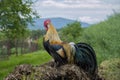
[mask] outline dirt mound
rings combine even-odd
[[[44,64],[40,66],[34,66],[26,64],[23,64],[16,67],[15,70],[6,77],[5,80],[94,80],[90,78],[93,78],[96,76],[92,76],[92,77],[86,73],[81,69],[77,66],[72,64],[67,64],[60,67],[54,67],[50,66],[55,63],[54,62],[51,62]],[[98,79],[96,80],[100,80],[102,79]]]

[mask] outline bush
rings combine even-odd
[[[115,14],[114,16],[110,16],[108,19],[108,20],[101,22],[98,24],[93,25],[90,27],[84,30],[83,34],[77,39],[81,41],[81,42],[85,42],[88,43],[93,46],[97,54],[98,60],[99,58],[99,63],[104,60],[116,57],[119,57],[120,59],[120,44],[119,46],[120,42],[120,35],[119,37],[120,31],[120,14]]]
[[[40,50],[43,50],[44,49],[43,44],[43,37],[40,37],[38,40],[38,46]]]
[[[70,41],[76,42],[77,39],[76,38],[81,35],[82,31],[81,33],[82,30],[80,22],[77,22],[76,20],[76,22],[69,24],[63,28],[61,29],[60,34],[62,40],[65,41],[72,42]]]

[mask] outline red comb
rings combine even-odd
[[[51,21],[52,20],[48,19],[44,21],[44,26],[47,26]]]

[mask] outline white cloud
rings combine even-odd
[[[90,9],[93,8],[91,9],[98,8],[116,8],[117,7],[118,9],[119,5],[114,5],[114,6],[111,4],[107,4],[107,6],[105,2],[104,4],[101,0],[66,0],[62,1],[50,0],[42,0],[44,1],[38,0],[34,5],[34,7],[40,7],[41,6],[46,7],[50,7],[63,8],[86,8]]]
[[[98,0],[64,0],[65,3],[100,3],[102,1]]]
[[[119,11],[120,13],[120,4],[116,2],[115,3],[114,0],[105,0],[107,1],[103,0],[38,0],[38,1],[34,3],[33,8],[34,9],[43,17],[50,17],[48,16],[52,17],[50,16],[55,17],[60,17],[71,18],[76,19],[80,18],[78,19],[84,22],[93,23],[94,23],[98,22],[106,18],[106,16],[107,16],[113,13],[112,9],[113,9],[118,12]],[[113,1],[114,3],[113,5]]]
[[[38,1],[38,2],[34,4],[39,6],[41,6],[39,5],[46,7],[51,7],[64,8],[91,8],[100,7],[101,5],[97,3],[100,1],[96,0],[90,2],[89,0],[84,0],[86,1],[82,0],[66,0],[62,2],[61,0],[61,2],[53,0],[43,0],[45,1],[40,2],[42,1]],[[95,1],[95,2],[94,3],[94,1]]]
[[[50,6],[57,7],[62,7],[60,8],[67,6],[63,3],[58,2],[51,0],[46,0],[44,1],[43,1],[41,5],[43,6],[50,7]]]
[[[84,17],[79,17],[79,21],[86,22],[91,24],[96,23],[100,21],[100,19],[91,17],[89,16],[82,16]]]

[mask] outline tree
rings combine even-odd
[[[30,32],[31,34],[30,33],[31,37],[38,46],[38,49],[42,49],[40,50],[44,49],[43,46],[43,36],[45,32],[45,30],[44,30],[38,29],[40,30],[33,30]]]
[[[80,22],[76,21],[74,22],[70,24],[69,24],[63,28],[61,29],[60,34],[61,38],[66,41],[72,41],[76,42],[77,38],[81,35],[82,31],[81,33],[82,30]]]
[[[32,10],[31,6],[32,4],[32,0],[0,0],[0,27],[4,32],[8,39],[8,41],[12,41],[13,40],[15,44],[16,50],[16,54],[18,53],[17,50],[17,45],[18,39],[25,37],[27,31],[27,27],[28,23],[31,23],[32,25],[32,19],[33,17],[37,17],[37,16],[36,12]],[[9,48],[8,49],[9,51]]]
[[[33,39],[37,39],[41,37],[41,35],[42,37],[45,31],[40,29],[38,30],[32,30],[31,33],[31,38]]]

